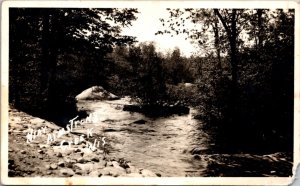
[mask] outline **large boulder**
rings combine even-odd
[[[76,97],[77,102],[79,100],[114,100],[119,99],[119,97],[105,90],[103,87],[99,86],[94,86],[92,87],[87,89],[82,92],[78,95]]]

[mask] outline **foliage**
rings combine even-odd
[[[202,114],[200,118],[206,120],[210,128],[217,127],[216,139],[221,148],[228,150],[241,149],[248,150],[263,149],[267,150],[275,148],[274,144],[279,144],[286,150],[292,150],[293,118],[293,85],[294,43],[294,10],[240,9],[168,9],[171,17],[167,20],[160,19],[166,30],[156,34],[185,34],[187,38],[201,45],[207,55],[203,59],[199,58],[193,59],[199,63],[197,72],[198,76],[197,81],[199,89],[199,108]],[[193,24],[197,25],[193,30],[182,29],[182,24]],[[212,36],[214,40],[206,39]]]
[[[10,81],[11,79],[10,89],[11,93],[10,102],[14,103],[16,107],[27,110],[31,109],[36,111],[45,112],[56,114],[66,109],[62,106],[57,109],[57,105],[66,105],[66,102],[73,104],[72,96],[77,93],[87,86],[97,84],[104,83],[107,73],[109,73],[109,62],[104,58],[107,53],[112,51],[113,46],[117,45],[130,44],[135,42],[134,37],[121,35],[121,28],[125,26],[130,26],[132,21],[136,19],[135,15],[137,9],[76,9],[66,8],[62,9],[52,8],[12,8],[9,10],[10,18]]]
[[[129,95],[136,98],[143,104],[154,105],[169,105],[177,103],[197,106],[200,113],[198,117],[205,121],[208,129],[215,128],[216,136],[216,145],[225,150],[231,150],[238,149],[242,150],[271,149],[280,146],[284,150],[292,150],[293,118],[294,39],[294,10],[242,9],[167,9],[170,14],[169,19],[160,19],[161,23],[165,26],[165,30],[159,31],[155,34],[182,34],[189,40],[200,47],[199,53],[189,57],[184,57],[178,47],[166,54],[159,53],[154,42],[135,43],[135,38],[121,35],[121,29],[135,20],[136,9],[35,9],[19,8],[10,10],[10,102],[21,108],[33,108],[37,110],[58,113],[71,109],[61,106],[58,110],[57,105],[63,105],[67,102],[72,103],[74,96],[84,89],[94,85],[101,85],[106,89],[120,96]]]

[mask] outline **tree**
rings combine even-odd
[[[231,143],[233,147],[244,146],[255,150],[254,141],[256,141],[266,149],[274,147],[271,143],[277,142],[281,144],[291,136],[292,125],[293,75],[293,57],[294,45],[293,40],[294,10],[241,9],[168,9],[171,17],[166,21],[162,19],[161,21],[167,29],[164,31],[159,31],[158,34],[186,34],[188,38],[207,49],[207,54],[202,61],[201,67],[202,71],[199,73],[202,77],[200,84],[199,95],[206,110],[206,116],[213,116],[212,124],[220,126],[219,135],[219,139],[228,147]],[[209,73],[209,68],[213,63],[222,61],[219,66],[222,72],[216,75]],[[187,20],[192,22],[188,23],[196,26],[190,30],[182,24],[188,25]],[[228,58],[229,72],[226,67],[228,55]],[[277,119],[272,119],[275,113]],[[289,123],[285,126],[283,123]]]
[[[154,43],[141,43],[140,46],[142,53],[142,61],[140,61],[139,72],[139,86],[140,88],[138,97],[142,98],[143,102],[147,104],[160,104],[164,99],[166,95],[166,90],[164,74],[163,72],[162,65],[163,60],[161,55],[157,52]]]
[[[66,89],[67,87],[63,86],[64,82],[60,82],[61,87],[58,87],[57,76],[58,78],[57,69],[58,65],[62,66],[63,58],[71,54],[80,58],[85,58],[87,62],[82,70],[85,70],[84,79],[93,83],[104,83],[105,71],[106,71],[105,56],[108,52],[112,51],[112,47],[116,45],[121,45],[135,42],[134,37],[121,35],[121,27],[130,26],[132,21],[136,19],[135,15],[137,9],[114,9],[110,8],[104,9],[76,9],[66,8],[62,9],[48,8],[35,9],[29,8],[12,8],[10,11],[10,41],[15,44],[10,46],[10,63],[15,64],[20,64],[19,57],[26,61],[26,56],[31,56],[35,62],[33,64],[34,69],[39,69],[39,85],[35,84],[30,91],[42,100],[45,100],[49,108],[57,107],[57,100],[59,99],[64,102],[70,89],[65,91],[64,95],[59,95],[63,92],[58,89],[62,88]],[[19,77],[11,77],[14,79],[22,78],[27,75],[16,72],[12,75]],[[12,86],[19,90],[23,85],[16,81]],[[28,71],[31,67],[23,69],[17,67],[18,71]],[[77,66],[83,64],[73,64]],[[16,95],[13,99],[18,99]],[[22,50],[13,50],[17,48]],[[66,81],[73,81],[69,79]]]

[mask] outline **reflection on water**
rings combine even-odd
[[[261,156],[236,155],[210,155],[206,153],[213,148],[213,141],[208,134],[201,130],[203,124],[201,121],[193,119],[192,115],[197,111],[192,108],[190,114],[181,116],[175,115],[168,117],[154,118],[148,118],[141,114],[122,111],[123,105],[130,103],[125,99],[110,101],[82,101],[77,104],[78,108],[86,110],[97,115],[99,122],[94,124],[87,124],[94,128],[94,132],[104,133],[107,137],[108,142],[113,149],[109,156],[122,157],[131,162],[137,167],[151,170],[164,176],[221,176],[225,174],[217,172],[222,165],[224,170],[231,167],[236,171],[247,158],[251,164],[256,163],[260,164],[261,161],[265,161],[268,165],[269,160],[268,157]],[[270,171],[268,168],[265,175],[260,172],[255,176],[266,176],[280,174],[273,170],[272,166],[278,166],[275,164],[270,164]],[[291,168],[291,160],[281,159],[286,169]],[[199,149],[198,155],[193,155],[189,152],[196,147]],[[138,120],[145,120],[145,124],[133,123]],[[248,173],[246,171],[255,172],[247,169],[242,173]],[[230,176],[239,176],[239,174],[233,174]],[[232,161],[230,157],[236,157]],[[240,156],[244,158],[239,161]],[[283,175],[287,174],[285,170]],[[236,163],[231,165],[230,162]],[[213,159],[218,161],[213,162]]]

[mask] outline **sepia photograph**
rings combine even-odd
[[[297,7],[291,2],[284,4],[258,7],[248,6],[237,7],[228,5],[221,7],[216,3],[206,6],[155,1],[146,2],[132,1],[125,3],[101,1],[92,4],[59,2],[53,5],[28,3],[12,4],[1,8],[9,16],[1,23],[2,41],[8,45],[3,44],[1,55],[7,55],[1,63],[1,86],[7,96],[1,91],[1,124],[1,145],[6,144],[6,151],[1,151],[1,163],[7,168],[1,169],[1,175],[6,175],[8,179],[59,178],[74,178],[75,182],[61,183],[73,184],[82,178],[98,179],[98,184],[123,183],[122,178],[139,179],[143,178],[162,180],[170,178],[193,179],[193,184],[203,184],[197,178],[275,178],[293,178],[295,171],[295,160],[299,160],[299,143],[294,136],[299,129],[294,127],[296,115],[294,111],[297,89],[295,81],[296,73],[296,23]],[[114,179],[114,182],[100,182],[106,179]]]

